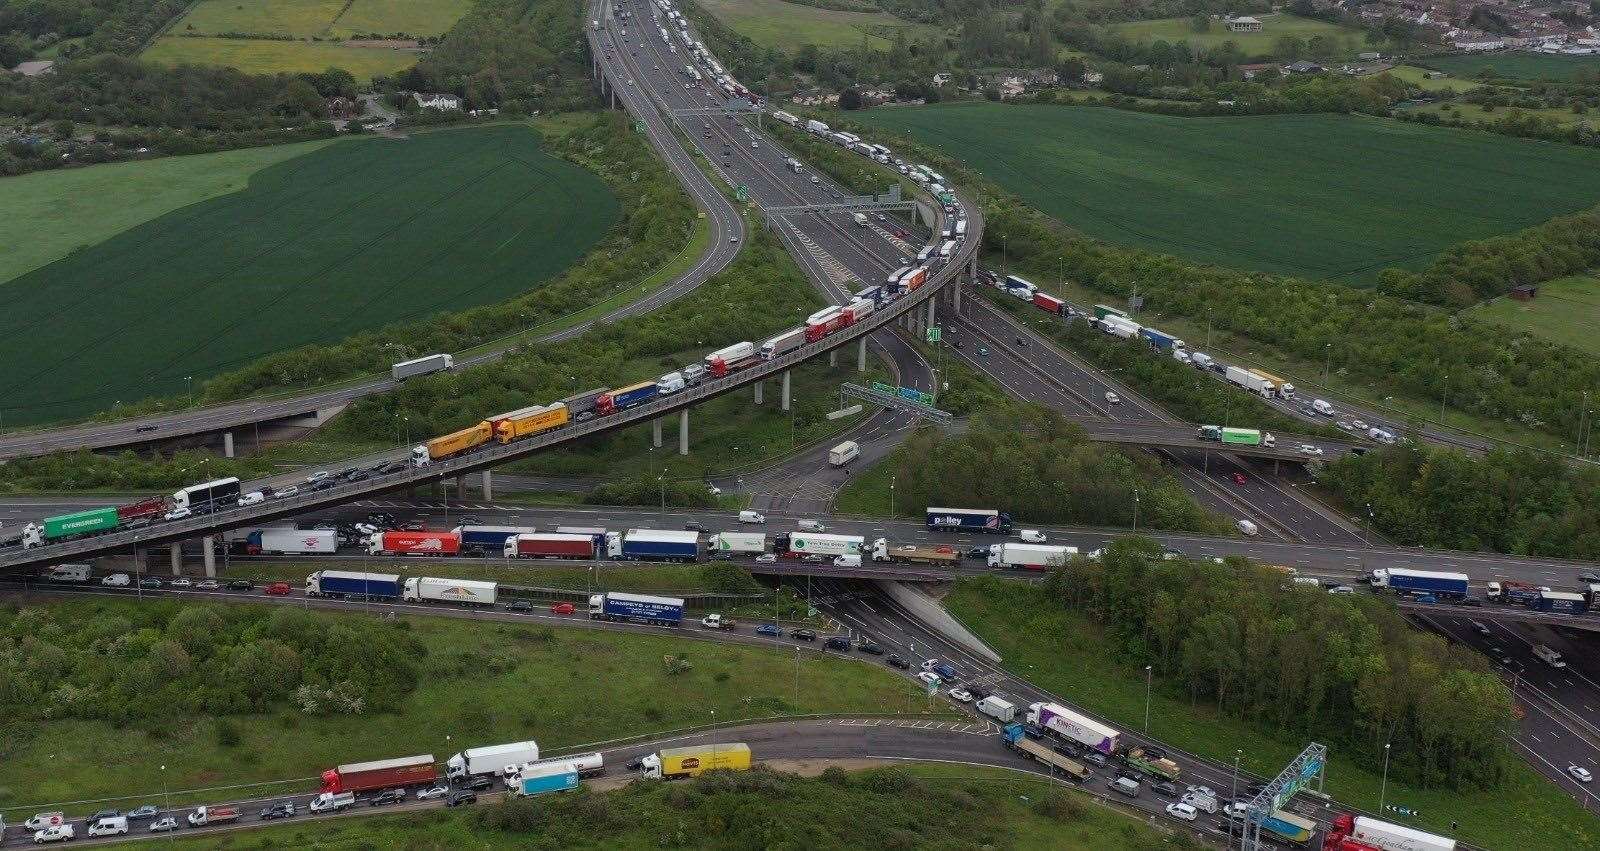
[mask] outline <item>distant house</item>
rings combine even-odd
[[[1224,18],[1225,27],[1230,31],[1236,33],[1247,33],[1262,32],[1264,28],[1262,23],[1258,18],[1247,16]]]
[[[1279,66],[1274,63],[1255,63],[1251,64],[1243,64],[1236,66],[1245,80],[1249,80],[1253,79],[1260,74],[1269,70],[1277,70]]]
[[[1059,73],[1053,70],[1040,68],[1032,70],[1029,75],[1031,82],[1036,85],[1049,86],[1055,85],[1059,83]]]
[[[1089,85],[1096,85],[1104,81],[1104,77],[1103,73],[1095,70],[1086,70],[1083,76],[1083,82]]]
[[[996,86],[1002,99],[1012,98],[1023,94],[1026,88],[1025,82],[1021,77],[1013,76],[1008,76],[996,80]]]
[[[442,110],[457,110],[461,108],[461,99],[454,95],[434,93],[413,93],[413,98],[420,108]]]
[[[329,116],[336,118],[347,118],[356,115],[356,103],[349,99],[339,96],[326,99],[326,108]]]
[[[1314,74],[1323,72],[1325,69],[1321,66],[1315,63],[1304,60],[1300,60],[1282,67],[1286,73],[1297,74]]]
[[[1504,49],[1506,45],[1505,41],[1500,39],[1479,39],[1477,40],[1459,40],[1454,42],[1454,46],[1459,50],[1466,52],[1486,52]]]
[[[1510,297],[1516,300],[1523,301],[1529,301],[1536,297],[1538,292],[1538,286],[1529,284],[1515,286],[1510,293]]]

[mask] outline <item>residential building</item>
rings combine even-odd
[[[424,109],[451,110],[457,110],[461,108],[462,102],[458,96],[448,94],[432,93],[413,93],[412,97],[419,106]]]
[[[1262,23],[1259,19],[1249,16],[1233,17],[1224,17],[1224,25],[1229,31],[1237,33],[1247,33],[1262,32],[1264,28]]]

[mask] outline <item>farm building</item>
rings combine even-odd
[[[1262,21],[1254,17],[1247,16],[1229,17],[1224,19],[1224,24],[1229,31],[1237,33],[1247,33],[1262,32],[1264,28]]]
[[[413,93],[413,98],[422,109],[453,110],[461,109],[461,99],[455,95],[432,93]]]

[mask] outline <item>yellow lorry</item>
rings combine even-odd
[[[751,768],[751,753],[748,745],[744,743],[724,743],[664,749],[656,753],[642,757],[636,764],[644,777],[656,779],[671,779],[681,777],[695,777],[707,771],[719,769],[741,771]]]

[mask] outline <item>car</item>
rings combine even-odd
[[[169,816],[157,820],[151,823],[149,827],[149,832],[155,833],[160,832],[168,832],[177,830],[178,824],[176,818]]]
[[[1121,404],[1121,399],[1119,395],[1113,391],[1107,391],[1105,394],[1105,399],[1108,404]]]
[[[167,511],[163,516],[164,520],[170,521],[177,520],[189,517],[192,513],[190,509],[186,507],[176,507]]]
[[[1180,796],[1181,791],[1174,783],[1164,780],[1159,780],[1150,784],[1151,790],[1157,794],[1171,798],[1176,798]]]
[[[474,516],[469,515],[460,518],[457,522],[461,525],[469,525],[473,526],[478,525],[482,525],[482,521]]]
[[[835,650],[847,652],[851,650],[851,642],[846,638],[838,636],[828,637],[824,644],[825,648],[831,650]]]
[[[115,573],[102,578],[101,585],[108,587],[127,587],[132,584],[132,580],[128,573]]]
[[[138,584],[140,588],[145,588],[158,589],[162,587],[163,583],[158,577],[145,577],[140,580]]]
[[[1319,457],[1325,454],[1324,450],[1320,447],[1310,444],[1300,444],[1298,450],[1301,454],[1309,456]]]
[[[953,341],[953,346],[958,349],[964,348],[964,344],[962,340],[958,339]]]
[[[1178,802],[1166,806],[1165,810],[1168,815],[1185,821],[1194,822],[1198,817],[1198,812],[1196,808],[1191,805],[1186,803]]]
[[[153,818],[159,814],[159,810],[155,805],[146,804],[138,807],[126,813],[126,817],[132,820],[136,820]]]
[[[1327,590],[1331,594],[1335,594],[1342,595],[1354,593],[1354,588],[1347,585],[1337,585]]]
[[[514,598],[509,601],[505,607],[507,611],[522,612],[533,612],[533,607],[532,602],[524,598]]]
[[[989,350],[987,346],[980,345],[977,350],[979,355],[985,357],[989,356]]]
[[[1162,555],[1162,559],[1166,561],[1178,560],[1184,558],[1184,553],[1180,550],[1169,548],[1163,551]]]
[[[960,687],[952,687],[947,693],[950,698],[959,702],[966,703],[972,702],[973,696],[969,691]]]
[[[560,615],[571,615],[575,613],[576,608],[572,602],[560,602],[555,604],[551,605],[550,610],[551,614]]]
[[[861,652],[871,655],[880,656],[884,655],[885,651],[881,646],[869,641],[864,641],[857,647]]]
[[[1368,424],[1359,418],[1351,419],[1351,426],[1358,430],[1364,430],[1368,429]]]
[[[151,425],[144,425],[140,426],[136,426],[135,433],[149,433],[157,430],[159,426]]]
[[[299,491],[298,486],[290,485],[277,490],[272,493],[271,498],[275,500],[284,499],[298,495]]]
[[[246,579],[235,579],[229,581],[226,585],[227,590],[240,591],[249,591],[254,589],[254,583]]]
[[[1085,750],[1080,753],[1078,758],[1097,767],[1105,767],[1108,763],[1107,759],[1105,755],[1095,750]]]
[[[755,563],[760,564],[769,564],[774,563],[778,560],[776,554],[772,553],[763,553],[755,558]]]
[[[221,586],[217,580],[213,579],[203,579],[195,582],[193,587],[197,590],[202,590],[211,591],[220,590]]]
[[[1022,336],[1017,336],[1015,339],[1016,345],[1024,347],[1028,344]]]
[[[295,805],[291,802],[281,802],[262,809],[259,816],[261,820],[271,820],[295,816],[296,810]]]
[[[369,806],[377,806],[398,803],[404,800],[405,793],[403,789],[387,789],[367,801]]]
[[[121,811],[109,808],[98,811],[85,820],[89,823],[93,823],[105,818],[116,818],[122,815]]]
[[[706,527],[698,521],[691,520],[684,523],[683,527],[685,531],[692,531],[702,533],[708,532],[707,531]]]
[[[45,827],[35,832],[33,840],[35,844],[70,841],[76,838],[76,832],[74,826],[70,823]]]
[[[942,683],[942,679],[936,674],[930,671],[923,671],[916,675],[917,679],[925,684],[934,688],[938,688]]]
[[[494,784],[490,777],[481,775],[470,778],[462,784],[465,789],[471,791],[483,791],[488,789]]]
[[[1246,477],[1241,472],[1234,472],[1229,476],[1236,485],[1243,485],[1247,483]]]
[[[1241,801],[1228,802],[1222,809],[1222,812],[1225,817],[1237,821],[1242,821],[1248,816],[1248,803]]]
[[[773,623],[761,623],[754,629],[757,635],[768,637],[782,637],[782,631],[780,627]]]
[[[1571,763],[1567,769],[1568,774],[1581,783],[1590,783],[1593,778],[1591,772],[1587,769]]]
[[[454,807],[467,804],[474,804],[477,800],[477,796],[475,792],[471,790],[458,790],[453,792],[446,798],[445,803],[446,807]]]
[[[890,654],[886,660],[887,664],[898,669],[905,670],[909,670],[910,666],[910,662],[896,654]]]
[[[989,548],[984,546],[969,548],[965,555],[969,558],[986,558],[989,554]]]
[[[168,581],[168,586],[174,588],[188,588],[193,587],[193,581],[183,577],[176,577]]]
[[[1476,632],[1484,636],[1489,636],[1492,634],[1490,629],[1483,623],[1480,621],[1474,620],[1469,622]]]
[[[421,521],[410,521],[398,526],[399,530],[417,532],[424,531],[426,527]]]
[[[274,596],[286,596],[291,593],[291,589],[288,583],[284,582],[273,582],[263,587],[264,594]]]
[[[1021,541],[1029,543],[1036,543],[1041,544],[1047,542],[1047,536],[1042,531],[1033,529],[1022,529],[1018,534]]]
[[[815,641],[817,638],[817,632],[808,628],[797,628],[790,631],[789,636],[794,639],[805,641]]]
[[[239,497],[237,504],[242,507],[258,504],[265,501],[265,494],[260,491],[254,491],[246,493]]]
[[[1580,573],[1578,577],[1582,582],[1600,584],[1600,573],[1596,573],[1591,571],[1585,571],[1587,572]]]
[[[443,784],[439,784],[428,788],[420,790],[415,794],[415,800],[429,800],[446,797],[451,791],[448,785]]]
[[[759,148],[759,142],[753,139],[750,144],[751,148],[754,149]]]
[[[966,689],[971,695],[974,701],[982,700],[992,696],[993,692],[981,687],[975,686],[970,686]]]
[[[1354,425],[1348,421],[1341,420],[1336,423],[1336,426],[1340,429],[1349,432],[1354,431]]]

